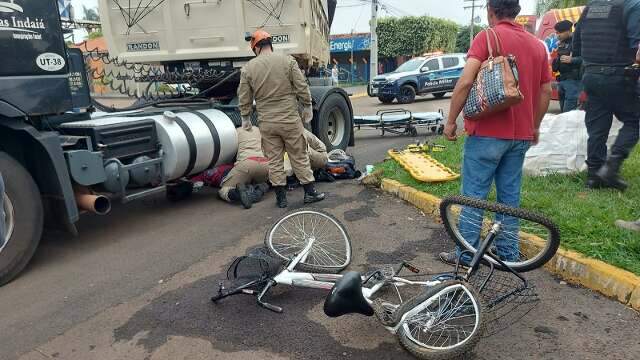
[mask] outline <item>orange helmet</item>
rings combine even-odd
[[[257,44],[264,40],[269,40],[267,41],[271,42],[271,35],[267,32],[261,29],[257,29],[254,33],[249,36],[245,37],[245,41],[250,41],[250,45],[252,50],[257,46]]]

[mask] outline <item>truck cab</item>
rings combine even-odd
[[[369,87],[369,96],[378,98],[383,104],[391,104],[396,98],[398,103],[405,104],[414,102],[416,95],[432,94],[437,98],[443,98],[447,92],[452,92],[461,75],[466,62],[466,54],[442,54],[440,55],[413,58],[398,67],[395,71],[375,77]]]

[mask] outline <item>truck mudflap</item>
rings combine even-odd
[[[59,133],[40,131],[18,119],[4,119],[0,124],[0,128],[5,127],[15,132],[21,140],[28,139],[26,143],[20,141],[18,149],[10,143],[5,145],[4,151],[15,157],[27,168],[38,185],[44,201],[45,205],[53,207],[49,209],[58,221],[63,221],[69,230],[74,231],[73,224],[79,220],[79,213],[75,199],[72,185],[67,166],[62,150]],[[24,148],[30,148],[30,153],[23,152]]]

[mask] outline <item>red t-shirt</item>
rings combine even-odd
[[[524,29],[521,25],[508,21],[501,21],[494,28],[500,39],[502,46],[502,55],[514,55],[518,64],[519,84],[524,100],[519,104],[503,111],[474,120],[465,119],[465,130],[470,135],[481,136],[513,140],[533,140],[535,108],[537,108],[542,84],[549,83],[552,79],[547,52],[542,42]],[[486,35],[486,31],[482,31],[476,36],[468,53],[468,58],[473,58],[483,62],[489,58]],[[492,47],[496,57],[496,45],[492,36]]]

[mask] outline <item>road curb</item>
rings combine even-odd
[[[546,269],[571,283],[580,285],[599,292],[606,296],[614,299],[640,312],[640,277],[628,271],[623,270],[595,259],[588,258],[583,255],[573,251],[563,249],[559,249],[554,258],[545,265]],[[381,189],[410,203],[430,215],[439,218],[439,206],[441,199],[428,193],[423,192],[390,179],[383,179],[381,183]]]
[[[358,93],[350,95],[350,99],[354,99],[359,98],[366,97],[369,95],[365,92],[361,93]]]

